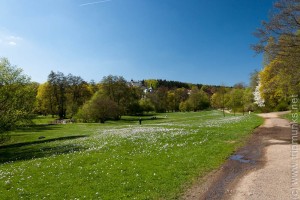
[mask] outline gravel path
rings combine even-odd
[[[291,145],[287,144],[285,140],[271,139],[267,141],[270,144],[266,147],[266,151],[265,156],[266,162],[265,166],[261,169],[252,172],[242,178],[236,185],[234,191],[233,197],[229,199],[238,200],[249,200],[268,199],[273,200],[277,199],[281,200],[288,199],[292,199],[291,190],[291,161],[292,163],[291,154]],[[291,134],[290,123],[286,120],[278,118],[277,113],[272,113],[270,114],[262,114],[260,115],[266,119],[264,126],[263,127],[270,129],[270,131],[274,131],[273,135],[274,134],[279,131],[286,134]],[[290,129],[288,132],[287,128]],[[297,184],[300,186],[300,183]]]
[[[203,178],[201,178],[183,195],[183,199],[190,200],[197,200],[201,199],[214,200],[226,199],[233,200],[277,200],[300,199],[300,171],[299,172],[297,189],[299,195],[292,196],[292,192],[291,188],[292,184],[291,169],[291,136],[292,132],[291,125],[287,120],[278,118],[278,116],[285,113],[281,112],[279,113],[274,113],[260,114],[261,117],[265,118],[265,123],[255,130],[251,138],[246,145],[237,151],[236,154],[243,159],[239,160],[228,159],[221,168]],[[300,170],[300,150],[297,162]]]

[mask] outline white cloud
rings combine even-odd
[[[12,46],[16,46],[18,44],[16,43],[17,42],[12,41],[8,42],[8,45]]]
[[[18,41],[23,40],[21,39],[23,38],[16,36],[11,35],[6,38],[9,40]]]
[[[15,46],[24,39],[22,39],[22,38],[18,36],[11,35],[7,37],[6,40],[7,44],[10,46]]]
[[[8,46],[6,45],[11,46],[15,46],[19,44],[20,44],[21,40],[22,42],[23,40],[24,39],[18,36],[12,35],[8,35],[1,33],[0,34],[0,44],[3,45]]]

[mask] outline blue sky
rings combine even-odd
[[[78,75],[88,81],[92,79],[99,81],[108,74],[124,76],[127,80],[133,79],[138,80],[151,78],[173,80],[194,83],[233,85],[238,82],[248,82],[250,73],[262,67],[262,55],[256,56],[249,46],[258,40],[252,34],[262,21],[266,19],[274,1],[269,0],[109,0],[0,0],[0,57],[7,57],[11,63],[20,67],[36,82],[45,82],[51,70]]]

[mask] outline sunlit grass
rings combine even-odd
[[[0,199],[134,199],[176,199],[196,177],[201,176],[221,165],[235,149],[242,145],[253,129],[262,123],[262,119],[254,115],[244,115],[222,117],[222,113],[215,111],[196,113],[170,113],[162,115],[156,115],[157,119],[152,119],[144,116],[141,127],[138,123],[138,117],[124,117],[120,122],[108,122],[104,124],[71,124],[46,126],[42,128],[31,127],[26,130],[22,130],[12,133],[12,139],[15,144],[10,143],[4,148],[0,148],[1,161],[0,170]],[[44,139],[37,138],[44,135]],[[52,141],[56,138],[61,140]]]
[[[300,123],[300,112],[292,112],[294,113],[289,113],[283,116],[285,118],[292,122],[295,122]]]

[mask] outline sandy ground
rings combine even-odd
[[[268,113],[260,115],[265,119],[265,123],[255,131],[252,137],[245,146],[236,152],[237,155],[241,155],[243,159],[251,162],[241,162],[237,160],[233,160],[229,159],[221,168],[203,178],[201,178],[183,195],[183,199],[191,200],[202,199],[212,199],[249,200],[273,200],[300,199],[300,150],[297,162],[299,166],[298,185],[294,184],[298,190],[298,195],[292,196],[292,192],[291,188],[292,184],[291,169],[291,136],[292,132],[291,125],[287,120],[281,119],[277,116],[285,113]]]
[[[273,145],[267,148],[266,155],[267,163],[265,167],[259,170],[253,172],[243,177],[241,181],[237,184],[233,197],[230,199],[239,200],[246,200],[269,199],[271,200],[278,199],[282,200],[290,198],[290,185],[291,180],[290,171],[290,162],[291,164],[290,155],[290,146],[285,144],[281,145],[281,141],[277,140],[272,140]]]
[[[230,199],[239,200],[246,200],[268,199],[272,200],[277,199],[292,199],[291,190],[291,165],[292,161],[291,156],[291,145],[286,143],[284,140],[280,140],[270,139],[268,147],[266,147],[266,151],[265,156],[266,162],[265,166],[261,169],[250,173],[242,178],[236,186],[235,188],[233,197]],[[279,119],[276,113],[271,113],[269,114],[261,114],[266,120],[263,127],[276,130],[277,131],[282,130],[282,132],[286,132],[286,128],[290,129],[290,124],[287,120]],[[298,180],[298,187],[300,190],[300,184]],[[279,130],[273,129],[278,126]],[[300,156],[299,154],[298,163],[300,164],[299,160]],[[286,134],[292,134],[287,132]]]

